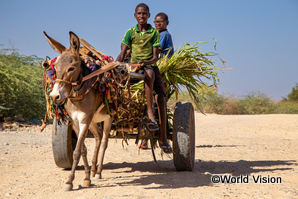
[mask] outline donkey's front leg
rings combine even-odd
[[[108,140],[109,134],[111,130],[112,120],[113,122],[113,118],[111,115],[111,117],[104,121],[104,128],[103,137],[100,145],[99,156],[99,164],[97,170],[97,172],[95,178],[97,179],[101,179],[102,177],[101,173],[102,171],[104,155],[106,149],[108,145]]]
[[[81,152],[83,153],[81,153],[84,164],[85,170],[85,177],[83,185],[83,187],[90,187],[91,183],[90,176],[90,168],[88,164],[87,157],[87,148],[83,142],[83,146]]]
[[[95,140],[95,147],[92,160],[91,175],[92,177],[96,177],[95,176],[97,170],[96,167],[98,159],[98,155],[101,142],[103,135],[102,129],[100,128],[99,127],[97,123],[91,122],[89,128],[89,130],[93,133]]]
[[[72,190],[73,186],[73,183],[72,183],[75,177],[75,171],[78,163],[80,159],[81,153],[83,146],[85,138],[87,134],[88,126],[87,124],[80,124],[79,127],[79,134],[78,139],[75,150],[74,149],[73,158],[73,163],[71,171],[71,173],[69,176],[68,181],[67,179],[65,190],[68,191]]]

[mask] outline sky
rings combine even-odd
[[[204,53],[212,51],[218,53],[222,59],[226,61],[226,66],[232,68],[223,72],[217,70],[220,81],[219,93],[228,95],[241,96],[247,95],[253,92],[261,92],[275,100],[279,100],[287,96],[298,81],[297,49],[298,45],[298,0],[186,0],[182,1],[170,0],[156,0],[144,1],[129,0],[125,1],[121,0],[98,1],[92,0],[8,0],[0,0],[0,44],[0,48],[17,48],[20,54],[28,56],[35,55],[41,58],[48,56],[52,58],[59,56],[50,46],[44,36],[43,31],[66,47],[69,48],[69,31],[73,31],[80,38],[84,39],[98,50],[106,54],[116,58],[120,52],[121,41],[126,31],[137,23],[133,15],[136,5],[140,3],[145,3],[149,6],[151,15],[147,23],[153,24],[155,15],[160,12],[166,13],[169,17],[169,22],[168,30],[172,36],[175,49],[186,43],[193,44],[208,41],[215,37],[217,44],[217,49],[213,48],[214,42],[199,45],[199,50]],[[213,58],[217,66],[222,66],[218,59]]]

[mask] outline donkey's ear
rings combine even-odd
[[[46,38],[53,49],[57,52],[61,54],[65,51],[67,50],[63,45],[58,42],[47,35],[45,31],[43,32]]]
[[[79,55],[80,43],[80,41],[77,35],[74,33],[70,31],[69,33],[70,35],[70,50],[75,54]]]

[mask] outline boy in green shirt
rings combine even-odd
[[[156,97],[159,110],[159,114],[161,126],[161,135],[159,140],[161,147],[165,153],[171,153],[172,149],[167,140],[166,129],[166,121],[165,96],[165,92],[162,83],[161,75],[156,63],[158,59],[160,42],[159,44],[159,32],[146,22],[150,16],[149,8],[146,4],[142,3],[136,6],[134,16],[138,23],[136,26],[130,29],[126,32],[121,44],[121,51],[119,55],[116,60],[122,62],[129,46],[131,50],[131,63],[136,64],[141,64],[141,68],[140,70],[144,72],[145,76],[145,88],[148,112],[147,112],[149,120],[150,120],[147,124],[148,129],[151,131],[155,131],[160,130],[154,115],[152,109],[153,93]]]

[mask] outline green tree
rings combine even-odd
[[[0,49],[0,115],[0,119],[6,116],[13,116],[21,114],[27,119],[31,119],[35,117],[40,118],[44,115],[45,111],[45,100],[43,94],[43,70],[41,64],[42,59],[34,55],[30,56],[24,56],[19,54],[16,49]]]
[[[296,86],[292,88],[292,90],[290,94],[287,95],[289,96],[287,96],[289,100],[294,101],[298,101],[298,85],[296,82]]]

